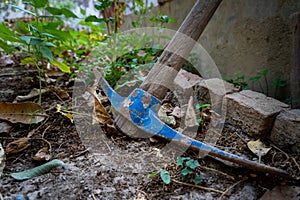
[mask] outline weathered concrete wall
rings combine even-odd
[[[223,0],[223,1],[202,35],[199,41],[212,57],[216,63],[223,77],[234,78],[234,72],[241,71],[241,74],[251,77],[257,76],[257,72],[267,68],[271,70],[267,77],[269,89],[269,96],[275,96],[275,87],[271,84],[277,77],[287,81],[289,80],[290,59],[291,42],[289,23],[289,16],[293,13],[300,10],[300,0],[263,0],[259,1],[249,0]],[[171,23],[166,27],[177,30],[181,23],[192,7],[196,0],[174,0],[156,8],[151,12],[151,16],[155,16],[158,11],[171,17],[177,20],[177,23]],[[266,93],[266,84],[263,78],[261,82],[264,91],[261,91],[259,83],[249,84],[250,89]],[[278,94],[282,99],[289,97],[289,84],[286,88],[281,88]]]

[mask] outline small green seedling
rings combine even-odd
[[[159,174],[162,180],[165,184],[170,184],[171,180],[171,179],[170,175],[168,171],[163,169],[161,169],[156,172],[152,174],[150,174],[146,177],[151,178],[152,178],[158,175]]]
[[[199,125],[201,125],[203,121],[202,116],[201,112],[202,114],[207,109],[211,107],[211,104],[197,104],[196,107],[196,109],[200,111],[201,113],[200,112],[200,117],[197,121]]]
[[[196,160],[192,159],[188,157],[178,157],[176,161],[176,164],[183,167],[181,171],[182,178],[189,182],[193,183],[197,185],[202,182],[202,180],[201,176],[199,176],[195,170],[196,168],[200,166],[199,162]]]

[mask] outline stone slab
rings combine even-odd
[[[282,148],[285,147],[290,147],[292,151],[296,152],[296,153],[300,154],[300,109],[293,109],[291,110],[283,111],[277,116],[272,130],[270,136],[271,141],[272,141],[277,145]]]
[[[289,106],[275,99],[268,97],[261,93],[256,92],[249,90],[243,90],[243,91],[236,93],[226,95],[225,98],[227,105],[227,116],[233,121],[234,125],[236,125],[246,132],[249,135],[256,138],[266,137],[270,132],[273,126],[276,116],[283,110],[288,108]]]

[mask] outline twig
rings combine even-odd
[[[51,155],[52,148],[51,143],[45,139],[44,140],[44,136],[46,132],[50,127],[49,125],[48,127],[45,127],[47,128],[43,131],[42,136],[42,138],[41,139],[49,145],[49,152]]]
[[[32,130],[27,134],[27,138],[30,138],[36,131],[37,133],[37,129],[38,130],[48,121],[49,117],[47,117],[46,120],[43,121],[42,124],[40,124],[37,128]]]
[[[75,158],[80,156],[86,153],[87,152],[89,152],[91,150],[88,148],[76,154],[70,156],[70,158]]]
[[[292,157],[293,162],[295,163],[297,167],[299,172],[300,172],[300,167],[298,163],[296,161],[294,157]]]
[[[229,179],[234,180],[236,179],[234,177],[223,172],[215,169],[203,166],[200,167],[207,170],[213,171],[228,177]]]
[[[172,181],[178,184],[184,185],[186,186],[193,187],[207,191],[215,192],[218,193],[222,194],[225,192],[211,188],[201,186],[187,183],[179,181],[175,179],[172,179]]]
[[[270,145],[273,147],[284,154],[287,158],[287,161],[289,159],[289,155],[285,152],[273,144]]]
[[[236,134],[243,142],[247,144],[247,141],[235,131],[234,134]]]
[[[220,196],[218,200],[222,200],[222,198],[226,195],[228,195],[228,192],[237,185],[248,179],[249,178],[245,178],[237,182],[224,191],[221,196]]]

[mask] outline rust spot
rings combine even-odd
[[[138,92],[134,92],[131,96],[136,97],[138,96]]]
[[[142,100],[143,106],[145,109],[149,107],[151,101],[151,97],[145,94],[145,95],[142,96]]]

